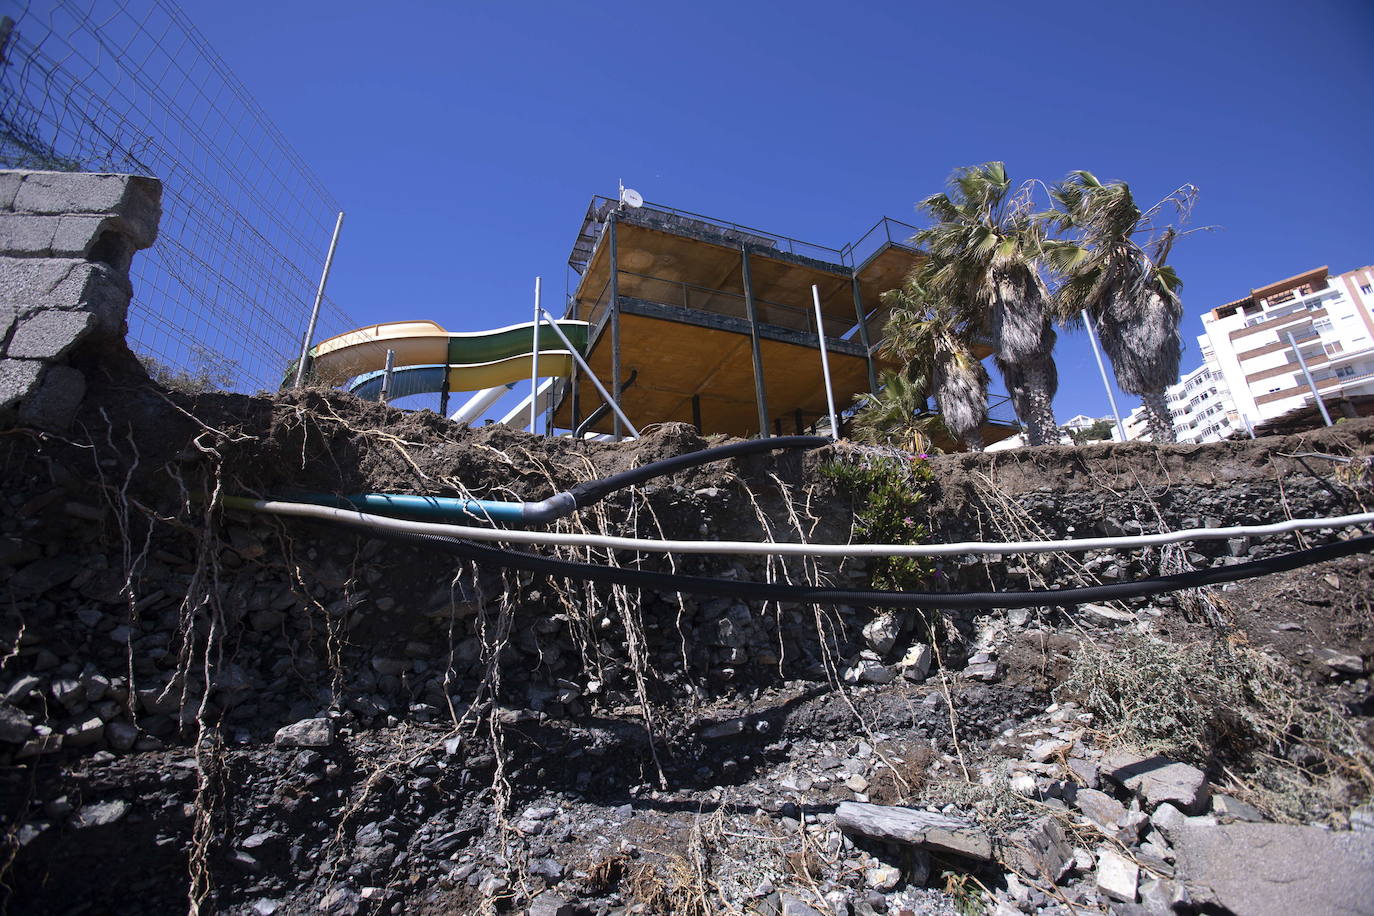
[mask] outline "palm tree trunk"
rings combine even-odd
[[[1032,446],[1057,443],[1058,439],[1058,431],[1049,394],[1048,375],[1043,365],[1037,363],[1025,368],[1025,415],[1022,419],[1026,423],[1028,444]]]
[[[1160,389],[1142,394],[1142,399],[1147,425],[1152,441],[1160,443],[1177,441],[1175,428],[1168,407],[1166,390]]]

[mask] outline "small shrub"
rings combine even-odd
[[[898,457],[865,455],[857,460],[830,462],[821,467],[822,474],[863,502],[856,512],[854,529],[856,536],[869,543],[915,544],[921,542],[929,533],[925,526],[915,521],[933,474],[924,455],[907,460]],[[877,588],[907,590],[912,589],[928,581],[933,567],[928,559],[916,557],[883,557],[873,560],[872,584]]]

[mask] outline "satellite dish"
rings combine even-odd
[[[622,202],[631,208],[641,208],[644,202],[642,195],[636,190],[629,188],[621,188],[620,198]]]

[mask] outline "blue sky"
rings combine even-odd
[[[1188,181],[1201,188],[1193,224],[1223,227],[1182,240],[1172,259],[1184,281],[1184,371],[1197,364],[1198,315],[1255,287],[1323,263],[1338,272],[1374,262],[1369,213],[1374,200],[1374,5],[1365,0],[1048,3],[556,3],[279,2],[247,15],[242,5],[183,0],[183,7],[348,212],[329,292],[360,323],[425,316],[453,330],[472,330],[528,320],[533,275],[542,273],[558,304],[568,252],[590,196],[614,193],[619,177],[653,201],[836,247],[856,238],[882,214],[912,221],[914,201],[937,191],[954,167],[1001,158],[1015,179],[1057,180],[1078,167],[1131,182],[1141,200],[1153,201]],[[1085,337],[1061,335],[1058,417],[1108,412]]]

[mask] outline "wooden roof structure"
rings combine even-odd
[[[884,362],[876,349],[885,315],[879,296],[898,285],[923,256],[907,240],[913,228],[885,220],[875,249],[854,265],[855,248],[831,249],[652,204],[631,209],[599,197],[591,204],[568,263],[581,275],[565,317],[590,322],[587,364],[610,391],[619,382],[621,410],[638,426],[670,421],[692,423],[705,434],[720,433],[742,437],[800,432],[828,414],[812,293],[817,288],[837,412],[849,407],[857,394],[873,389]],[[576,371],[557,396],[553,423],[559,428],[612,433],[617,422],[585,375]],[[990,430],[989,442],[1013,431]]]

